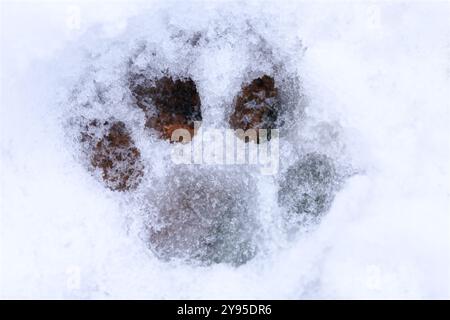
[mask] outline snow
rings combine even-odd
[[[0,298],[192,298],[304,299],[315,298],[450,298],[450,151],[449,147],[450,77],[450,3],[352,2],[339,4],[283,1],[242,4],[222,1],[198,2],[68,2],[1,2],[0,213]],[[274,175],[263,175],[251,167],[237,166],[229,180],[248,173],[255,184],[242,199],[250,198],[261,229],[257,232],[258,254],[240,267],[223,263],[202,266],[177,260],[169,262],[158,259],[146,243],[146,227],[157,213],[156,196],[174,167],[169,164],[170,144],[157,140],[143,129],[142,114],[128,106],[123,79],[128,58],[136,53],[143,43],[147,44],[142,54],[137,54],[132,69],[150,66],[157,72],[166,67],[177,73],[189,73],[197,83],[201,97],[205,128],[225,128],[228,105],[241,83],[281,66],[275,80],[284,81],[290,103],[289,135],[280,134],[280,171]],[[116,117],[129,125],[146,162],[146,175],[137,192],[126,194],[109,191],[87,170],[75,141],[75,128],[71,121],[80,117]],[[329,210],[318,223],[290,234],[285,227],[284,210],[277,202],[278,187],[289,167],[304,155],[315,151],[332,158],[343,179]],[[210,39],[193,48],[183,43],[198,31]],[[94,98],[102,91],[109,108]],[[159,53],[156,59],[148,59],[153,48]],[[216,169],[206,168],[213,180]],[[218,166],[218,177],[227,171]],[[80,107],[91,102],[92,108]]]

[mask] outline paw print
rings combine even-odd
[[[236,145],[251,147],[266,147],[271,143],[280,143],[280,172],[276,172],[270,179],[277,192],[274,198],[281,214],[275,218],[297,226],[309,219],[319,220],[330,208],[343,176],[332,157],[317,151],[295,139],[297,131],[301,130],[305,117],[305,102],[297,73],[289,71],[290,66],[269,42],[251,28],[244,30],[230,27],[222,30],[220,35],[210,32],[175,30],[158,44],[140,40],[131,45],[125,38],[121,47],[111,47],[92,61],[88,74],[80,82],[71,99],[72,130],[78,138],[79,151],[87,169],[108,189],[123,196],[131,195],[129,203],[144,199],[152,205],[142,207],[145,217],[143,239],[155,256],[165,261],[176,260],[202,264],[227,263],[238,266],[258,255],[264,235],[258,200],[263,192],[259,187],[260,173],[250,164],[235,164],[209,165],[193,163],[181,165],[171,162],[167,154],[178,145],[190,149],[205,138],[198,133],[198,123],[204,131],[218,123],[222,129],[231,130],[237,139]],[[237,56],[245,55],[248,59],[247,66],[234,68],[230,63],[231,71],[214,78],[216,91],[208,88],[208,68],[204,68],[195,57],[221,52],[216,48],[230,47],[227,39],[238,39],[242,36],[250,42],[247,46],[236,42],[231,45]],[[179,140],[177,133],[181,130],[188,134],[189,140]],[[114,68],[111,64],[111,54],[115,49],[119,53],[115,56]],[[280,130],[280,136],[273,134],[273,130]],[[170,52],[164,50],[169,44]]]

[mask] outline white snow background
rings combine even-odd
[[[221,1],[197,2],[91,2],[23,2],[1,2],[0,192],[0,298],[232,298],[265,299],[344,298],[450,298],[450,2],[332,2],[256,1],[244,4]],[[146,29],[155,27],[155,37],[163,31],[147,15],[166,15],[188,26],[203,23],[210,16],[226,15],[230,10],[234,15],[260,20],[290,39],[299,37],[306,49],[298,64],[311,118],[339,124],[348,156],[361,172],[348,179],[337,194],[331,209],[315,229],[271,250],[238,268],[222,264],[204,267],[158,261],[132,229],[118,195],[103,188],[74,157],[67,142],[60,102],[65,93],[80,76],[82,60],[74,50],[73,57],[67,52],[78,46],[95,45],[94,51],[122,36],[130,21],[138,17]],[[227,77],[226,65],[217,70],[217,64],[205,55],[203,64],[211,77]],[[88,42],[90,32],[96,32],[95,42]],[[291,42],[286,40],[285,51],[289,51]],[[284,41],[273,39],[282,47]],[[262,193],[261,199],[272,197]]]

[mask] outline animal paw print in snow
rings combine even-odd
[[[255,176],[244,169],[220,168],[195,165],[179,166],[173,165],[163,180],[162,186],[151,202],[157,209],[157,223],[150,222],[146,229],[148,236],[144,237],[150,249],[162,260],[180,259],[186,261],[196,261],[203,264],[222,263],[241,265],[254,257],[258,251],[258,233],[262,230],[255,211],[258,191]],[[179,129],[186,130],[194,140],[196,133],[195,123],[202,121],[205,116],[201,99],[202,93],[195,77],[188,75],[137,68],[124,75],[130,108],[141,115],[142,128],[158,140],[171,142],[160,144],[165,148],[171,148],[171,144],[181,142],[173,139],[174,132]],[[132,193],[146,181],[146,160],[135,142],[146,136],[138,136],[140,129],[132,130],[121,116],[109,114],[106,118],[84,115],[79,136],[88,169],[98,177],[107,189],[124,194]],[[246,143],[260,145],[264,143],[260,138],[262,130],[267,130],[267,141],[275,138],[269,134],[271,129],[282,129],[287,114],[291,122],[296,120],[287,106],[286,97],[287,86],[273,68],[274,74],[261,72],[253,77],[247,77],[236,91],[227,106],[225,125],[234,130],[236,135]],[[278,204],[287,214],[285,218],[310,216],[319,217],[330,208],[337,188],[337,171],[330,157],[314,152],[300,156],[282,175],[273,178],[278,190]],[[108,108],[102,95],[100,108]]]

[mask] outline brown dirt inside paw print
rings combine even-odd
[[[276,129],[277,125],[279,100],[278,95],[278,90],[275,86],[275,82],[272,77],[265,75],[261,77],[254,79],[250,84],[243,86],[241,91],[235,99],[234,104],[234,111],[231,115],[229,121],[230,127],[236,130],[239,129],[246,131],[253,128],[259,135],[259,129]],[[255,139],[250,137],[247,142]],[[267,136],[268,140],[270,140],[270,135]],[[260,142],[258,137],[256,143]]]
[[[115,191],[127,191],[135,189],[139,184],[143,175],[144,166],[141,160],[141,155],[139,150],[135,145],[130,133],[125,124],[121,121],[105,121],[93,120],[88,123],[81,132],[81,142],[85,145],[91,169],[100,169],[102,173],[102,177],[103,181],[108,188]],[[94,133],[99,132],[99,131],[104,133],[99,137]]]
[[[200,99],[195,82],[190,78],[174,80],[172,77],[165,76],[155,81],[150,85],[142,84],[134,86],[131,89],[139,107],[145,112],[146,120],[146,127],[156,130],[160,139],[170,140],[174,131],[178,129],[184,129],[189,131],[192,138],[194,135],[194,121],[202,121],[201,106]]]

